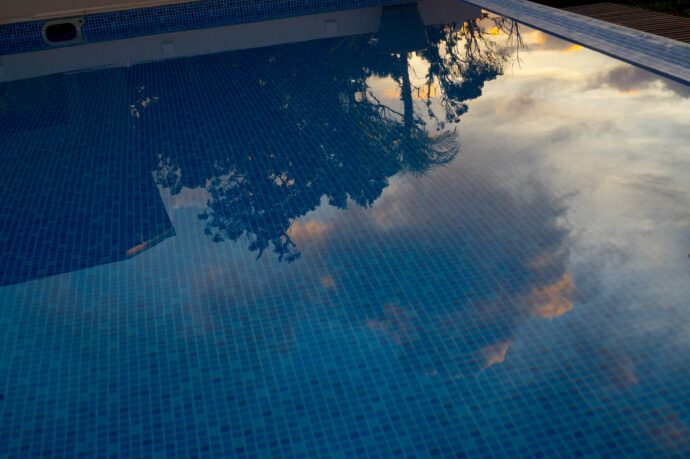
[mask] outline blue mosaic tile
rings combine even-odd
[[[405,3],[409,0],[222,0],[221,0],[203,0],[155,7],[82,15],[84,22],[81,28],[81,34],[84,40],[81,44],[138,37],[146,35],[168,33],[194,29],[223,26],[344,10]],[[0,55],[34,51],[55,48],[43,41],[41,32],[43,25],[50,20],[38,20],[0,26]]]
[[[57,75],[0,84],[0,197],[0,456],[331,457],[685,457],[690,450],[690,390],[687,291],[690,238],[688,229],[690,93],[686,87],[520,25],[524,47],[518,47],[500,18],[424,27],[410,7],[385,10],[380,33],[149,63],[129,67]]]

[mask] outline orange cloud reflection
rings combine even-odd
[[[291,225],[287,232],[288,236],[296,243],[323,238],[329,229],[329,226],[317,220],[310,220],[303,223],[296,221]]]
[[[570,272],[566,272],[557,283],[543,287],[533,289],[528,299],[533,314],[542,318],[551,319],[561,316],[572,309],[573,305],[573,301],[572,297],[575,292],[575,287],[573,283],[573,277]]]
[[[506,353],[511,344],[510,342],[504,341],[484,347],[480,352],[485,358],[484,369],[496,364],[504,362]]]
[[[412,94],[413,99],[425,100],[427,99],[436,97],[436,89],[435,84],[428,85],[422,86],[416,89],[413,89]],[[399,99],[401,96],[401,88],[386,88],[381,91],[381,93],[385,98],[392,99]]]
[[[570,53],[578,51],[582,49],[582,46],[578,45],[575,44],[561,51],[563,53]]]

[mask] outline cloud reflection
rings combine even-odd
[[[573,296],[575,292],[575,287],[573,284],[573,277],[570,272],[566,272],[555,284],[539,287],[535,287],[529,297],[529,302],[532,308],[532,312],[541,318],[550,319],[561,316],[573,308]]]
[[[690,86],[685,85],[666,79],[646,70],[630,65],[621,65],[594,75],[590,78],[587,84],[587,88],[592,89],[604,87],[615,89],[622,93],[635,94],[637,91],[647,89],[655,84],[683,98],[690,98]]]
[[[348,269],[357,272],[377,271],[376,282],[388,286],[388,302],[350,309],[346,320],[351,323],[363,323],[375,336],[396,346],[400,363],[406,370],[447,380],[474,377],[480,372],[505,361],[517,330],[530,320],[559,318],[573,309],[576,291],[574,275],[566,269],[567,251],[563,245],[569,233],[558,221],[564,210],[560,202],[528,178],[518,181],[521,193],[516,194],[503,186],[500,171],[483,167],[471,156],[460,155],[446,168],[432,172],[430,177],[403,177],[369,209],[350,209],[346,220],[338,218],[332,221],[335,235],[346,250],[356,252],[355,247],[367,244],[368,235],[384,230],[385,238],[377,243],[377,257],[349,258]],[[363,280],[340,270],[331,271],[342,291],[363,291]],[[446,254],[443,262],[427,258],[424,252],[399,241],[413,240],[425,247],[431,245]],[[452,202],[446,214],[429,212],[429,199],[439,202]],[[429,228],[457,228],[452,232],[428,241]],[[326,250],[321,256],[327,266],[339,266],[333,254]],[[356,222],[357,233],[352,232],[350,221]],[[381,214],[388,223],[381,227]]]

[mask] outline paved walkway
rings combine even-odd
[[[690,85],[690,44],[606,22],[571,12],[533,3],[526,0],[469,0],[468,3],[492,12],[515,19],[525,24],[619,59],[639,66]]]
[[[565,10],[601,20],[687,43],[690,43],[690,19],[618,4],[606,2],[602,3],[564,8]]]

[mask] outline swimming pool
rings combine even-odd
[[[440,24],[426,23],[410,5],[383,9],[377,32],[45,76],[0,84],[1,238],[0,305],[0,455],[103,456],[444,456],[681,456],[689,451],[690,401],[688,278],[690,274],[690,88],[496,15]]]

